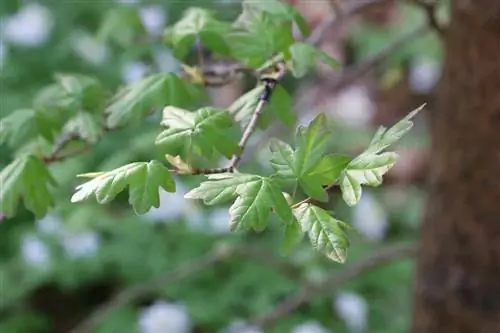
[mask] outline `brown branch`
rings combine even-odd
[[[45,164],[49,164],[61,161],[71,157],[79,155],[85,152],[89,149],[89,145],[87,143],[81,148],[73,151],[65,155],[59,155],[71,142],[76,141],[81,139],[79,135],[75,133],[70,133],[63,135],[59,138],[52,151],[50,155],[43,157],[42,159]]]
[[[230,161],[228,168],[233,172],[235,168],[240,161],[249,139],[255,130],[259,119],[264,109],[268,102],[273,91],[276,86],[286,73],[287,69],[284,63],[277,63],[278,71],[272,79],[263,79],[266,83],[265,89],[263,93],[247,126],[246,127],[238,145],[239,149],[238,153],[234,155]]]
[[[242,255],[252,258],[257,261],[263,263],[272,268],[291,278],[295,277],[295,273],[290,271],[291,267],[285,265],[285,263],[278,259],[268,255],[268,252],[264,252],[260,249],[243,245],[234,247],[216,247],[211,251],[197,259],[186,263],[175,269],[159,276],[146,281],[135,284],[125,289],[97,308],[87,317],[73,329],[70,333],[89,333],[106,318],[108,314],[139,299],[145,295],[153,293],[165,285],[180,282],[200,272],[213,266],[218,263],[229,259],[237,255]]]
[[[155,291],[163,285],[172,284],[185,279],[205,269],[226,258],[221,251],[216,249],[196,260],[188,262],[176,269],[172,271],[154,278],[150,280],[136,284],[120,292],[114,297],[94,310],[85,320],[76,326],[70,333],[91,333],[97,325],[104,320],[109,313],[134,301],[144,295]]]
[[[327,292],[336,288],[340,285],[368,271],[397,260],[406,259],[414,256],[416,249],[415,245],[411,244],[397,244],[380,248],[367,257],[355,263],[348,265],[342,270],[333,272],[331,275],[318,282],[305,285],[299,290],[283,301],[277,304],[274,309],[252,319],[250,323],[263,329],[267,329],[274,325],[282,318],[294,311],[300,306],[310,301],[316,297],[323,295]]]

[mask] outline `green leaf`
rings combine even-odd
[[[215,20],[214,15],[215,12],[200,8],[189,8],[184,14],[182,18],[172,27],[165,30],[165,41],[169,44],[173,46],[174,54],[177,58],[182,59],[186,56],[193,44],[199,39],[203,45],[207,47],[214,52],[224,55],[228,55],[230,48],[224,37],[225,32],[230,28],[228,24]]]
[[[97,173],[95,178],[77,187],[76,192],[71,199],[73,203],[82,201],[94,196],[99,204],[104,204],[109,202],[113,199],[128,186],[129,192],[129,202],[137,214],[143,214],[149,211],[153,207],[159,208],[159,187],[163,188],[166,192],[175,192],[176,188],[174,179],[167,168],[157,161],[152,161],[148,162],[137,162],[129,164],[114,170],[102,173]]]
[[[413,122],[411,121],[426,105],[425,103],[411,112],[405,117],[388,129],[381,127],[378,129],[367,150],[365,151],[368,153],[377,153],[385,149],[396,142],[401,139],[403,135],[407,133],[413,126]]]
[[[277,0],[261,1],[247,0],[243,2],[243,8],[247,10],[254,11],[260,11],[269,14],[274,20],[287,21],[294,21],[297,25],[303,36],[303,37],[307,37],[310,33],[305,18],[298,12],[296,8],[287,4]]]
[[[237,188],[239,185],[251,182],[258,181],[261,177],[254,175],[234,173],[224,173],[206,176],[210,180],[201,183],[200,186],[186,193],[184,197],[190,199],[201,199],[207,205],[221,204],[229,201],[237,196]]]
[[[210,107],[202,108],[193,113],[189,111],[174,107],[169,106],[163,109],[163,118],[162,125],[168,128],[159,134],[156,140],[156,144],[161,146],[169,153],[177,154],[181,150],[187,149],[190,151],[194,149],[200,154],[209,158],[213,156],[213,152],[216,151],[229,158],[239,150],[238,145],[236,141],[229,137],[228,133],[233,127],[234,123],[229,113],[225,110]]]
[[[382,183],[382,176],[390,170],[397,160],[398,154],[391,152],[386,152],[378,155],[376,154],[362,154],[351,162],[344,171],[340,183],[344,201],[350,206],[355,205],[360,200],[362,193],[361,185],[377,186]]]
[[[68,99],[73,99],[76,106],[77,104],[79,111],[97,112],[101,112],[105,101],[105,92],[103,87],[97,79],[87,76],[76,74],[56,74],[56,80],[65,92]]]
[[[232,115],[236,122],[247,122],[254,112],[256,107],[259,102],[259,96],[263,93],[264,89],[264,85],[258,85],[241,96],[234,102],[231,105],[228,109],[231,115]]]
[[[271,165],[281,177],[288,181],[291,180],[297,181],[307,195],[318,200],[326,201],[328,197],[323,187],[336,179],[345,165],[348,158],[344,156],[330,155],[326,155],[325,152],[330,135],[326,127],[326,119],[324,115],[318,115],[310,124],[306,129],[300,128],[297,137],[297,148],[294,150],[287,144],[278,140],[272,140],[270,147],[272,152]]]
[[[185,198],[194,199],[201,199],[208,205],[220,204],[231,200],[235,197],[237,197],[230,209],[230,226],[231,230],[235,230],[245,228],[252,228],[257,231],[261,231],[266,227],[268,218],[272,210],[286,223],[293,223],[295,219],[290,207],[284,195],[274,181],[269,178],[245,174],[234,174],[228,173],[226,174],[208,175],[209,181],[202,182],[199,187],[192,190],[185,195]]]
[[[411,112],[404,118],[389,129],[382,127],[379,128],[367,149],[360,155],[349,163],[341,176],[340,183],[344,201],[350,206],[354,205],[360,200],[362,193],[362,185],[375,186],[379,186],[382,182],[382,178],[394,165],[398,156],[395,152],[390,152],[380,153],[385,149],[399,140],[406,133],[412,128],[413,124],[411,120],[417,113],[425,107],[425,104]]]
[[[47,212],[48,208],[54,205],[54,200],[53,196],[49,190],[49,186],[55,186],[56,182],[40,159],[32,155],[25,155],[16,159],[4,168],[0,173],[0,211],[7,216],[11,217],[15,215],[17,208],[18,202],[22,199],[26,208],[35,214],[37,218],[43,217]]]
[[[285,57],[291,70],[293,75],[297,78],[303,77],[307,74],[310,69],[314,68],[318,59],[335,69],[339,67],[339,62],[333,59],[321,50],[309,44],[298,42],[292,45],[291,45]]]
[[[93,144],[97,142],[102,135],[102,127],[99,121],[98,117],[92,114],[84,112],[79,112],[76,116],[69,120],[65,126],[64,131],[68,133],[74,133],[87,142]]]
[[[126,7],[120,6],[118,7],[114,7],[107,12],[98,30],[97,37],[100,41],[105,42],[112,41],[123,47],[132,45],[137,36],[145,34],[145,30],[141,20],[137,9],[132,7]]]
[[[272,113],[276,115],[279,120],[284,124],[289,127],[294,126],[296,122],[296,116],[293,110],[293,103],[292,99],[290,95],[281,85],[277,85],[274,89],[268,107]]]
[[[302,241],[304,235],[298,222],[296,221],[292,223],[285,224],[284,229],[285,227],[284,236],[280,250],[281,254],[287,254],[297,245]]]
[[[334,218],[326,211],[312,204],[303,204],[294,209],[294,213],[304,232],[307,232],[312,245],[318,251],[323,253],[329,258],[340,263],[344,263],[346,259],[349,245],[349,241],[343,229],[342,222]]]
[[[166,105],[181,106],[188,103],[190,99],[190,92],[187,85],[179,79],[176,75],[169,73],[161,73],[147,77],[124,88],[115,95],[111,104],[106,111],[108,116],[107,121],[107,126],[111,128],[122,126],[128,123],[138,121],[154,108],[162,107]]]
[[[59,123],[48,117],[42,112],[38,112],[33,109],[20,109],[13,112],[6,117],[0,120],[0,126],[1,130],[0,135],[0,143],[6,143],[10,146],[13,147],[30,140],[40,135],[51,141],[59,130]]]

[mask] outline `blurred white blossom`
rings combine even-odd
[[[375,105],[369,95],[369,93],[366,87],[359,85],[352,85],[340,92],[332,101],[332,116],[349,125],[355,127],[364,127],[369,123],[375,112]]]
[[[409,80],[411,89],[416,92],[421,93],[426,93],[432,90],[435,86],[441,74],[441,66],[439,62],[434,60],[422,58],[417,58],[411,64]]]
[[[42,267],[47,266],[50,260],[50,252],[46,244],[38,237],[34,235],[26,235],[22,237],[21,246],[21,253],[24,259],[29,265],[38,267]]]
[[[43,233],[51,235],[56,235],[62,233],[64,227],[61,220],[55,215],[51,214],[48,214],[41,219],[40,219],[35,222],[38,230]]]
[[[129,84],[139,80],[143,78],[148,74],[149,70],[149,69],[148,65],[142,62],[133,62],[127,63],[123,66],[122,71],[122,80],[127,84]]]
[[[365,191],[357,205],[353,209],[353,222],[352,222],[356,229],[369,239],[375,241],[382,240],[386,234],[388,226],[388,217],[386,212],[376,199],[374,195],[367,191]]]
[[[334,300],[333,305],[335,309],[338,314],[344,321],[346,325],[351,333],[359,333],[364,331],[366,327],[367,322],[368,310],[368,305],[365,299],[361,296],[356,293],[350,292],[343,292],[338,295]]]
[[[330,331],[325,328],[319,323],[315,321],[309,321],[294,327],[291,333],[329,333]]]
[[[191,331],[192,325],[189,315],[185,307],[181,305],[169,303],[164,301],[159,301],[141,311],[139,318],[139,329],[140,333],[187,333]]]
[[[72,34],[71,38],[71,42],[74,52],[81,58],[85,61],[91,64],[95,65],[99,65],[105,62],[108,56],[108,49],[105,44],[100,42],[95,38],[88,33],[83,31],[79,31]]]
[[[227,328],[223,330],[223,333],[263,333],[262,331],[255,327],[249,325],[243,321],[241,320],[235,320],[229,324]]]
[[[54,23],[51,11],[47,8],[37,3],[29,3],[22,7],[19,11],[6,19],[2,27],[3,36],[7,42],[17,45],[27,47],[36,47],[45,43],[49,37]]]
[[[162,6],[156,5],[143,6],[145,7],[140,8],[139,13],[142,23],[148,33],[154,36],[162,35],[166,22],[166,14]]]
[[[78,233],[67,231],[63,236],[61,240],[62,245],[66,253],[69,257],[74,259],[84,257],[88,257],[94,255],[98,250],[100,246],[101,242],[100,235],[94,232],[84,232]]]

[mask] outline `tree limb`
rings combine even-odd
[[[318,282],[305,285],[299,290],[283,301],[277,304],[274,309],[252,319],[250,323],[263,329],[269,328],[275,324],[282,318],[294,311],[300,306],[319,296],[360,275],[368,271],[397,260],[406,259],[414,256],[416,250],[416,246],[412,244],[397,244],[383,247],[375,251],[367,257],[347,266],[342,270],[334,272],[329,276]]]

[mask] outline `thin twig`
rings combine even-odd
[[[118,293],[115,297],[100,306],[90,314],[87,318],[71,331],[71,333],[89,333],[93,331],[95,327],[105,319],[109,313],[134,301],[144,295],[155,291],[163,285],[172,284],[185,279],[213,265],[226,257],[218,250],[214,250],[196,260],[190,261],[175,270],[159,276],[148,281],[139,283]]]
[[[43,157],[42,159],[45,164],[49,164],[61,161],[68,158],[79,155],[85,152],[89,149],[89,145],[87,143],[81,148],[73,151],[65,155],[59,155],[71,142],[81,139],[79,135],[75,133],[69,133],[64,135],[59,138],[54,147],[50,155]]]
[[[263,329],[267,329],[276,323],[282,318],[295,310],[300,306],[319,296],[336,288],[340,285],[370,270],[391,262],[412,257],[415,253],[416,247],[412,244],[397,244],[380,248],[367,257],[359,261],[349,265],[339,271],[334,272],[329,276],[318,282],[306,285],[286,299],[278,304],[274,309],[252,319],[250,323]]]
[[[437,1],[433,0],[411,0],[411,2],[423,9],[426,15],[427,19],[427,23],[437,32],[440,37],[444,36],[444,28],[439,21],[437,15]]]
[[[125,289],[100,306],[96,309],[69,333],[91,333],[97,325],[104,321],[108,314],[139,299],[145,295],[153,293],[165,285],[172,284],[188,278],[218,263],[232,258],[236,255],[243,255],[251,258],[259,262],[263,263],[289,277],[294,279],[294,274],[290,271],[291,267],[285,266],[285,262],[271,256],[267,253],[258,248],[246,245],[240,245],[233,247],[216,247],[211,251],[196,260],[190,261],[182,265],[178,268],[147,281],[141,282]]]
[[[239,152],[233,156],[229,164],[228,168],[233,172],[235,168],[240,161],[249,139],[255,130],[259,119],[264,109],[268,102],[273,91],[277,84],[283,77],[286,73],[287,68],[284,63],[277,63],[278,71],[272,80],[267,79],[265,89],[262,95],[248,124],[245,129],[243,134],[238,144]]]

